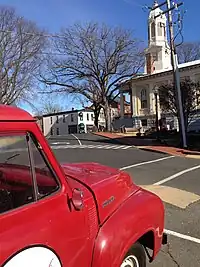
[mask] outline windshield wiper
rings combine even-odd
[[[20,155],[21,154],[17,153],[7,158],[4,163],[6,163],[10,160]]]

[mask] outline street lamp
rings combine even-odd
[[[157,140],[159,140],[159,127],[158,112],[158,98],[159,88],[157,85],[153,88],[153,92],[155,97],[155,101],[156,115],[156,126]]]

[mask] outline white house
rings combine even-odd
[[[43,132],[45,136],[49,135],[53,136],[58,135],[64,135],[74,133],[78,133],[80,129],[85,131],[86,132],[90,131],[91,129],[94,125],[94,114],[92,110],[86,109],[76,110],[72,109],[71,111],[65,111],[56,113],[48,114],[43,115],[42,118],[43,122],[42,123]]]
[[[46,114],[42,116],[37,117],[37,121],[45,136],[49,135],[53,136],[60,135],[64,135],[74,133],[79,133],[81,129],[81,131],[86,133],[92,130],[94,123],[94,113],[92,108],[85,108],[87,109],[74,110],[66,111],[55,113]],[[120,99],[115,99],[110,105],[111,117],[111,121],[113,121],[119,117],[119,113],[120,107],[119,103]],[[101,109],[98,122],[100,127],[104,127],[106,126],[104,113],[103,109]],[[127,114],[129,110],[130,104],[124,100],[125,113]]]
[[[173,80],[172,68],[170,60],[170,50],[168,42],[166,27],[167,27],[167,21],[165,15],[155,18],[156,15],[161,13],[162,11],[159,7],[150,12],[148,20],[148,47],[145,51],[145,66],[144,73],[129,79],[121,83],[120,94],[121,101],[120,102],[120,122],[124,125],[130,124],[134,127],[142,127],[144,130],[152,126],[155,126],[155,98],[153,90],[157,86],[164,84],[171,83]],[[200,81],[200,60],[195,61],[182,64],[179,64],[180,78],[183,79],[190,77],[191,80],[196,81]],[[132,118],[127,118],[124,113],[124,94],[128,94],[130,95],[131,103]],[[158,100],[159,118],[165,118],[170,125],[174,128],[178,127],[177,119],[169,114],[163,114],[159,106],[159,102]],[[158,6],[157,1],[154,1],[154,7]]]

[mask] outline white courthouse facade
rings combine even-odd
[[[165,15],[155,18],[159,14],[163,11],[159,8],[157,8],[150,12],[148,20],[148,47],[145,51],[145,64],[144,73],[122,82],[120,89],[120,95],[121,99],[120,104],[120,116],[121,124],[124,125],[132,120],[133,127],[143,127],[145,129],[155,125],[155,99],[153,91],[154,88],[163,84],[171,83],[173,79],[172,69],[170,55],[170,49],[167,36],[167,20]],[[194,81],[200,81],[200,60],[195,61],[182,64],[179,64],[180,75],[181,79],[189,78]],[[131,108],[132,118],[126,118],[124,114],[124,103],[123,99],[125,93],[130,95]],[[176,118],[167,114],[163,114],[158,104],[159,110],[159,118],[164,117],[167,119],[172,128],[177,128],[178,124]],[[158,5],[157,1],[155,1],[154,6]]]

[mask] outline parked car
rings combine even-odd
[[[200,119],[198,118],[194,119],[189,123],[187,130],[187,132],[191,132],[198,133],[200,132]]]
[[[137,186],[128,174],[120,170],[94,163],[87,163],[59,164],[33,117],[21,109],[14,107],[0,106],[0,235],[0,266],[7,267],[73,267],[77,266],[88,267],[126,267],[131,266],[146,267],[146,254],[148,248],[152,250],[152,254],[147,253],[150,262],[156,257],[162,245],[166,243],[166,236],[163,232],[164,224],[164,209],[162,201],[155,195]]]

